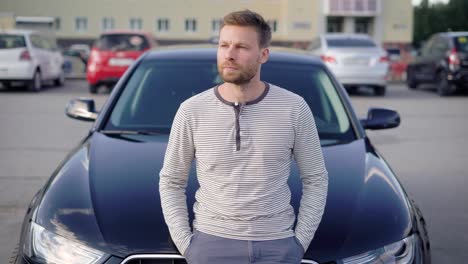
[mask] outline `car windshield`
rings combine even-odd
[[[172,122],[179,105],[186,99],[207,89],[223,83],[217,71],[216,61],[191,61],[150,60],[140,63],[128,81],[124,90],[120,96],[104,128],[108,131],[144,131],[164,133],[169,133]],[[352,141],[356,138],[346,111],[332,81],[326,71],[321,66],[287,63],[269,62],[262,66],[261,76],[264,81],[286,88],[293,92],[302,96],[307,102],[313,112],[322,145],[335,144]]]
[[[455,38],[455,46],[457,51],[459,52],[463,52],[468,53],[468,35],[466,36],[460,36]]]
[[[0,49],[8,49],[21,48],[26,47],[24,36],[20,35],[13,35],[1,34],[0,37]]]
[[[137,34],[105,34],[98,39],[95,45],[97,49],[105,51],[143,51],[149,48],[149,44],[145,37],[141,35]]]
[[[349,38],[344,37],[342,38],[329,38],[326,40],[329,47],[334,47],[338,48],[343,47],[353,47],[351,48],[358,47],[376,47],[376,45],[372,40],[363,38],[353,38],[349,37]]]

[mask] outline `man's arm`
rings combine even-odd
[[[186,114],[184,110],[184,104],[182,104],[179,109],[174,119],[165,156],[163,168],[160,173],[159,189],[163,214],[171,236],[175,244],[183,255],[188,246],[193,235],[190,227],[185,193],[188,180],[189,172],[194,155],[194,147],[191,128]]]
[[[324,163],[322,151],[315,122],[311,110],[305,101],[301,100],[295,127],[295,140],[293,152],[296,161],[298,165],[303,185],[303,192],[300,204],[297,223],[295,230],[296,236],[306,251],[310,244],[319,225],[324,211],[328,188],[328,174]]]

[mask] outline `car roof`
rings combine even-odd
[[[144,59],[160,59],[183,60],[207,60],[216,59],[217,45],[173,45],[171,46],[166,46],[157,48],[150,51]],[[297,49],[280,47],[270,47],[270,56],[268,61],[281,62],[287,62],[305,64],[323,65],[323,64],[319,57],[313,55],[309,52]]]
[[[39,32],[41,31],[29,30],[11,29],[2,29],[1,31],[0,29],[0,34],[16,34],[27,35],[35,33],[38,34],[42,34],[46,35],[48,33]]]
[[[468,31],[460,31],[458,32],[449,32],[437,33],[440,35],[448,37],[455,37],[464,36],[468,36]]]
[[[322,34],[323,37],[328,39],[347,38],[357,38],[366,39],[370,39],[372,38],[368,35],[363,33],[328,33],[326,34]]]
[[[100,34],[103,35],[120,34],[133,34],[148,35],[152,35],[151,33],[147,31],[137,30],[109,30],[111,31],[107,31]]]

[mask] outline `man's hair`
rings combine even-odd
[[[221,26],[221,30],[225,25],[244,26],[249,26],[254,27],[258,34],[259,40],[259,45],[261,48],[265,48],[269,46],[271,41],[271,28],[261,15],[252,11],[247,10],[232,12],[224,16]]]

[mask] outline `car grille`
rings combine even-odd
[[[187,264],[187,262],[185,260],[181,259],[134,259],[124,263],[127,264]]]
[[[141,254],[139,255],[133,255],[126,258],[121,264],[187,264],[187,263],[183,257],[179,255],[175,254]]]
[[[121,264],[187,264],[187,263],[183,257],[179,255],[158,255],[147,254],[143,255],[134,255],[129,257],[124,260]],[[308,264],[317,264],[319,263],[309,260],[302,260],[301,263]],[[337,264],[334,262],[326,262],[328,263],[323,263],[326,264]]]
[[[358,65],[365,66],[369,65],[370,61],[370,58],[368,57],[348,57],[342,59],[343,65]]]

